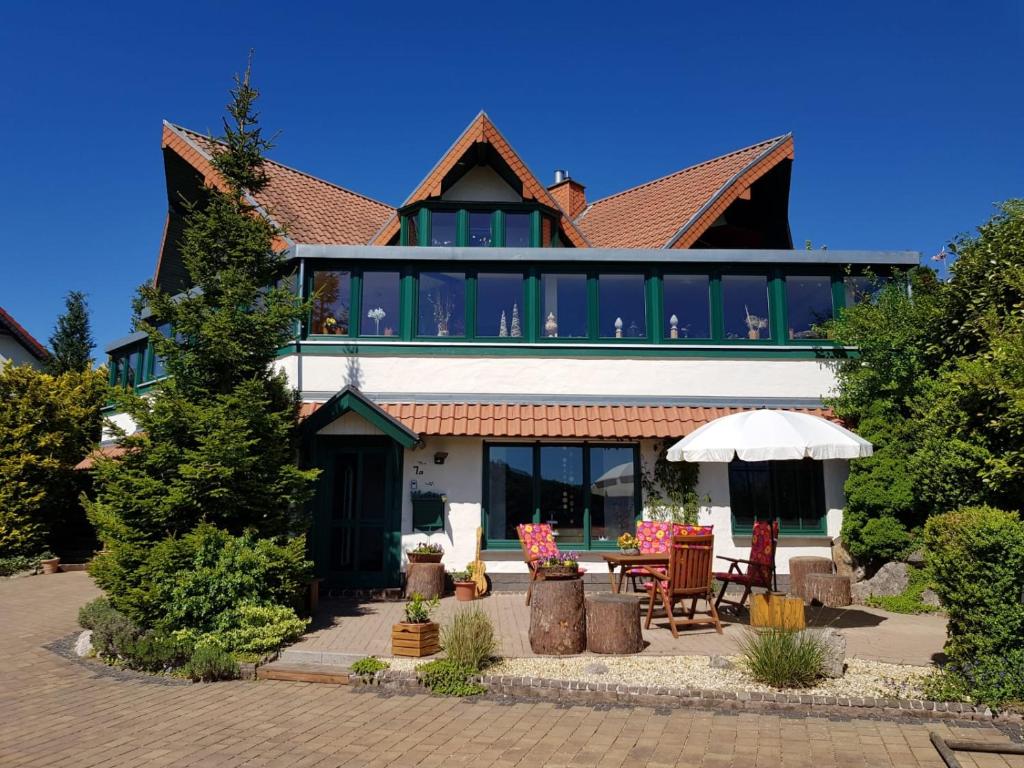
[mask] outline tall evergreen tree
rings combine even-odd
[[[267,183],[262,157],[270,143],[262,136],[254,106],[258,95],[247,71],[235,80],[223,135],[212,159],[223,185],[206,187],[198,200],[188,205],[186,224],[179,248],[194,289],[173,298],[150,284],[141,288],[135,305],[149,307],[151,321],[138,321],[164,362],[168,377],[143,398],[126,391],[118,396],[119,407],[133,418],[140,431],[119,438],[127,452],[118,459],[97,461],[95,499],[88,503],[88,512],[109,554],[97,561],[94,576],[114,599],[145,586],[140,567],[155,543],[165,538],[184,535],[201,523],[211,523],[236,535],[247,530],[268,537],[297,533],[305,528],[303,509],[317,472],[299,469],[296,463],[296,396],[274,364],[278,349],[292,338],[297,323],[309,308],[288,288],[282,260],[273,247],[280,231],[249,202]],[[173,331],[165,336],[155,325],[167,323]]]
[[[65,300],[65,312],[59,317],[53,334],[49,340],[52,355],[47,364],[47,371],[55,376],[67,372],[82,372],[91,367],[92,361],[91,354],[95,343],[91,332],[86,295],[79,291],[70,291]]]

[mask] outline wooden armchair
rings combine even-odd
[[[716,601],[716,607],[724,602],[737,607],[743,607],[753,588],[758,587],[770,590],[775,586],[776,580],[775,558],[778,536],[778,524],[765,521],[755,521],[753,528],[750,559],[743,559],[720,556],[717,558],[731,562],[727,572],[714,572],[714,578],[722,582],[722,586]],[[725,599],[726,590],[731,583],[743,585],[744,591],[739,601]],[[746,564],[746,571],[740,569],[740,564]]]
[[[710,535],[674,535],[669,550],[669,563],[667,574],[655,569],[647,569],[650,580],[646,585],[649,597],[645,628],[650,628],[656,599],[660,595],[662,605],[666,613],[673,636],[679,638],[677,624],[712,624],[718,633],[723,634],[715,602],[711,576],[714,537]],[[677,620],[672,612],[674,604],[688,599],[692,600],[687,618]],[[698,598],[707,601],[707,618],[695,618]]]
[[[637,523],[636,537],[638,541],[638,548],[641,554],[655,554],[667,552],[674,536],[687,535],[711,535],[713,531],[713,526],[699,526],[659,521],[642,520]],[[638,586],[637,582],[638,578],[644,581],[650,577],[650,570],[656,570],[661,573],[664,579],[665,569],[660,567],[633,567],[626,572],[630,578],[634,591],[642,591]]]

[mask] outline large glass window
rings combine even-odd
[[[646,338],[646,305],[644,293],[644,276],[636,274],[602,274],[599,278],[599,333],[602,338]]]
[[[522,274],[480,273],[477,278],[477,300],[476,335],[486,337],[522,337],[523,279]]]
[[[312,326],[312,334],[348,335],[350,324],[350,305],[351,273],[347,271],[314,271],[313,287]]]
[[[435,272],[424,272],[419,275],[419,290],[418,335],[444,337],[465,335],[465,273]]]
[[[831,279],[828,275],[808,276],[791,275],[786,277],[786,289],[789,339],[817,339],[825,336],[819,327],[833,316],[833,308]]]
[[[638,498],[638,451],[635,445],[598,445],[582,444],[562,445],[540,443],[531,445],[511,445],[497,444],[485,446],[485,460],[488,470],[485,505],[489,539],[517,540],[516,525],[527,522],[551,524],[561,549],[568,550],[597,546],[613,547],[615,539],[622,533],[634,530],[639,511]]]
[[[721,278],[725,338],[731,339],[748,339],[753,340],[770,338],[771,334],[769,315],[768,284],[766,276],[752,275],[726,275]]]
[[[886,283],[886,278],[875,275],[853,275],[844,277],[845,306],[849,306],[866,301],[872,301],[884,287]]]
[[[614,541],[622,533],[635,531],[635,522],[637,517],[636,498],[637,483],[634,448],[627,446],[612,446],[602,447],[594,446],[590,449],[590,526],[592,541]]]
[[[455,246],[457,235],[457,219],[455,211],[436,211],[431,213],[431,225],[430,229],[431,241],[431,246]]]
[[[530,244],[530,213],[506,213],[504,217],[505,221],[505,245],[508,247],[528,247]]]
[[[489,247],[493,245],[492,224],[492,213],[488,212],[469,212],[469,238],[468,245],[472,247]]]
[[[548,338],[582,338],[588,336],[587,311],[587,277],[582,274],[543,274],[541,280],[542,307],[541,328],[542,336]]]
[[[491,539],[517,539],[516,525],[533,522],[534,516],[533,485],[533,448],[529,446],[506,446],[496,445],[488,447],[488,501],[487,505],[488,519],[488,534]]]
[[[729,463],[730,502],[735,529],[749,529],[755,520],[778,520],[781,533],[825,533],[825,517],[826,513],[822,462],[811,459],[786,461],[746,462],[736,459]]]
[[[164,361],[156,352],[155,348],[152,349],[152,373],[151,378],[155,380],[160,378],[166,375],[166,370]],[[164,323],[157,326],[157,330],[165,337],[170,337],[170,323]]]
[[[141,380],[143,355],[142,350],[137,349],[130,352],[126,358],[126,366],[125,383],[126,387],[130,389],[136,386]]]
[[[670,339],[707,339],[711,337],[710,326],[709,279],[707,275],[688,275],[670,274],[663,276],[664,337]]]
[[[362,278],[362,294],[361,307],[362,315],[360,319],[359,332],[361,336],[378,336],[391,337],[397,335],[400,321],[400,273],[395,272],[364,272]]]

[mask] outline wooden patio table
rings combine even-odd
[[[628,569],[635,567],[641,567],[668,566],[669,560],[669,553],[629,554],[618,552],[601,553],[602,558],[607,562],[612,591],[616,593],[620,593]],[[618,580],[615,576],[616,568],[619,568]]]

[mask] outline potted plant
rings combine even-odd
[[[439,630],[437,623],[430,621],[430,614],[439,606],[439,600],[435,598],[429,601],[425,600],[421,594],[415,592],[407,602],[404,609],[405,621],[392,625],[392,655],[399,656],[420,657],[434,654],[440,651]]]
[[[628,532],[626,532],[619,536],[617,540],[617,544],[621,553],[624,554],[640,554],[639,541],[636,536]]]
[[[443,556],[443,549],[440,544],[424,542],[406,550],[406,554],[410,563],[439,563]]]
[[[578,558],[577,553],[563,553],[558,555],[554,555],[538,563],[541,575],[545,579],[571,579],[580,577]]]
[[[458,601],[470,601],[475,599],[476,593],[475,583],[473,580],[473,569],[471,563],[465,569],[458,571],[454,571],[450,574],[454,584],[454,588],[455,596]]]
[[[39,561],[43,574],[55,574],[59,572],[60,558],[54,555],[50,552],[44,552],[41,556]]]

